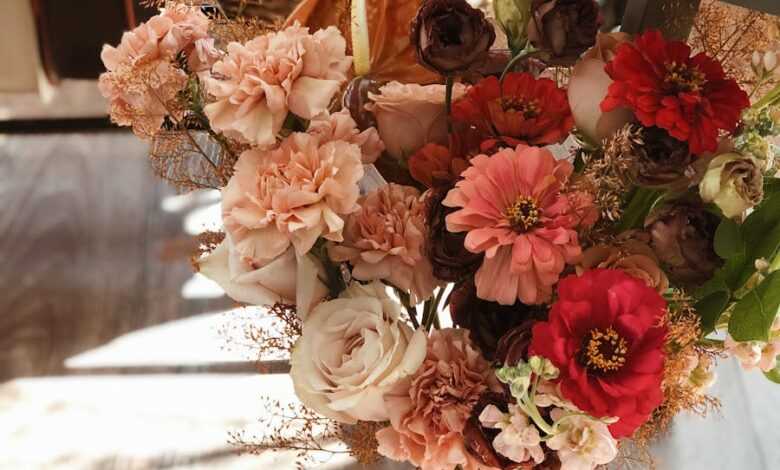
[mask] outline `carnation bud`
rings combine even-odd
[[[763,175],[758,161],[751,157],[733,153],[728,153],[717,156],[711,161],[699,187],[702,200],[715,203],[723,212],[726,217],[734,218],[740,216],[748,209],[760,203],[763,198]]]
[[[525,47],[527,40],[527,35],[528,25],[531,18],[531,0],[495,0],[494,5],[494,12],[497,21],[506,35],[508,40],[508,44],[515,55]]]

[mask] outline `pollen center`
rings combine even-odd
[[[536,100],[527,100],[519,97],[511,96],[504,96],[499,99],[501,109],[505,112],[512,112],[522,114],[525,119],[529,119],[534,118],[540,115],[540,111],[539,102]]]
[[[696,92],[700,91],[707,81],[705,75],[697,67],[684,64],[679,64],[675,62],[670,62],[665,64],[667,72],[664,78],[664,83],[672,90],[676,92]]]
[[[585,366],[591,371],[603,373],[616,371],[620,369],[625,365],[628,348],[626,340],[619,335],[613,328],[610,327],[605,330],[595,329],[591,330],[585,337],[582,354],[582,360]]]
[[[529,230],[539,223],[540,219],[540,210],[537,206],[533,198],[522,196],[517,199],[515,203],[510,206],[506,209],[505,215],[512,227],[521,232],[525,232]]]

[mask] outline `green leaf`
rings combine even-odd
[[[636,189],[630,197],[628,205],[624,211],[623,216],[617,228],[619,232],[631,229],[640,228],[644,225],[644,222],[651,209],[655,207],[660,199],[664,196],[664,191],[640,187]]]
[[[731,314],[728,330],[732,337],[738,341],[768,341],[769,331],[780,306],[780,270],[768,275],[764,280],[737,302]]]
[[[735,256],[744,255],[746,249],[740,226],[732,220],[726,218],[721,221],[716,230],[714,238],[714,248],[717,255],[725,260]]]
[[[715,330],[715,327],[723,312],[726,308],[730,300],[730,293],[725,290],[721,290],[712,293],[703,298],[694,305],[695,310],[701,318],[701,323],[702,331],[704,335],[708,334]]]
[[[766,378],[775,383],[780,384],[780,364],[778,364],[775,368],[767,372],[763,372],[766,377]]]
[[[755,271],[754,263],[757,258],[764,258],[771,262],[780,247],[780,192],[771,197],[767,197],[745,221],[742,227],[743,239],[747,248],[746,257],[741,273],[737,281],[740,286],[746,282]]]
[[[764,193],[765,197],[769,197],[773,196],[780,191],[780,178],[772,177],[768,177],[764,176]]]

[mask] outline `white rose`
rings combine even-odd
[[[209,254],[197,261],[199,272],[219,284],[228,296],[237,301],[252,305],[272,305],[279,302],[297,305],[297,313],[302,319],[306,318],[309,310],[327,295],[328,290],[323,281],[327,277],[321,262],[311,255],[298,257],[292,247],[275,259],[261,266],[255,266],[243,259],[234,249],[228,237]]]
[[[304,323],[303,331],[292,352],[290,372],[298,398],[308,407],[327,417],[346,423],[354,423],[358,420],[369,421],[384,421],[389,419],[383,397],[389,393],[402,393],[403,388],[408,388],[411,374],[415,373],[425,359],[427,339],[422,329],[415,331],[399,319],[402,310],[400,304],[386,296],[384,284],[375,282],[364,286],[354,282],[338,299],[322,303],[313,309]]]

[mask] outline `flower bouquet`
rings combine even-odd
[[[683,410],[703,414],[718,403],[706,394],[717,360],[731,355],[778,383],[780,280],[780,181],[775,176],[773,137],[780,133],[780,88],[774,87],[779,54],[771,49],[750,56],[750,80],[739,82],[725,73],[723,62],[652,30],[635,35],[599,32],[602,16],[594,0],[496,0],[488,15],[463,0],[435,0],[391,2],[352,0],[340,14],[334,2],[305,0],[285,24],[228,15],[220,6],[168,1],[158,15],[123,36],[120,45],[104,47],[100,89],[110,101],[112,119],[152,142],[151,160],[158,174],[183,189],[219,188],[224,231],[205,233],[194,266],[239,303],[262,307],[282,324],[283,337],[256,335],[263,348],[289,350],[291,375],[310,444],[275,434],[253,448],[325,451],[324,440],[338,438],[365,464],[383,455],[424,469],[591,469],[611,462],[632,445],[645,446]]]

